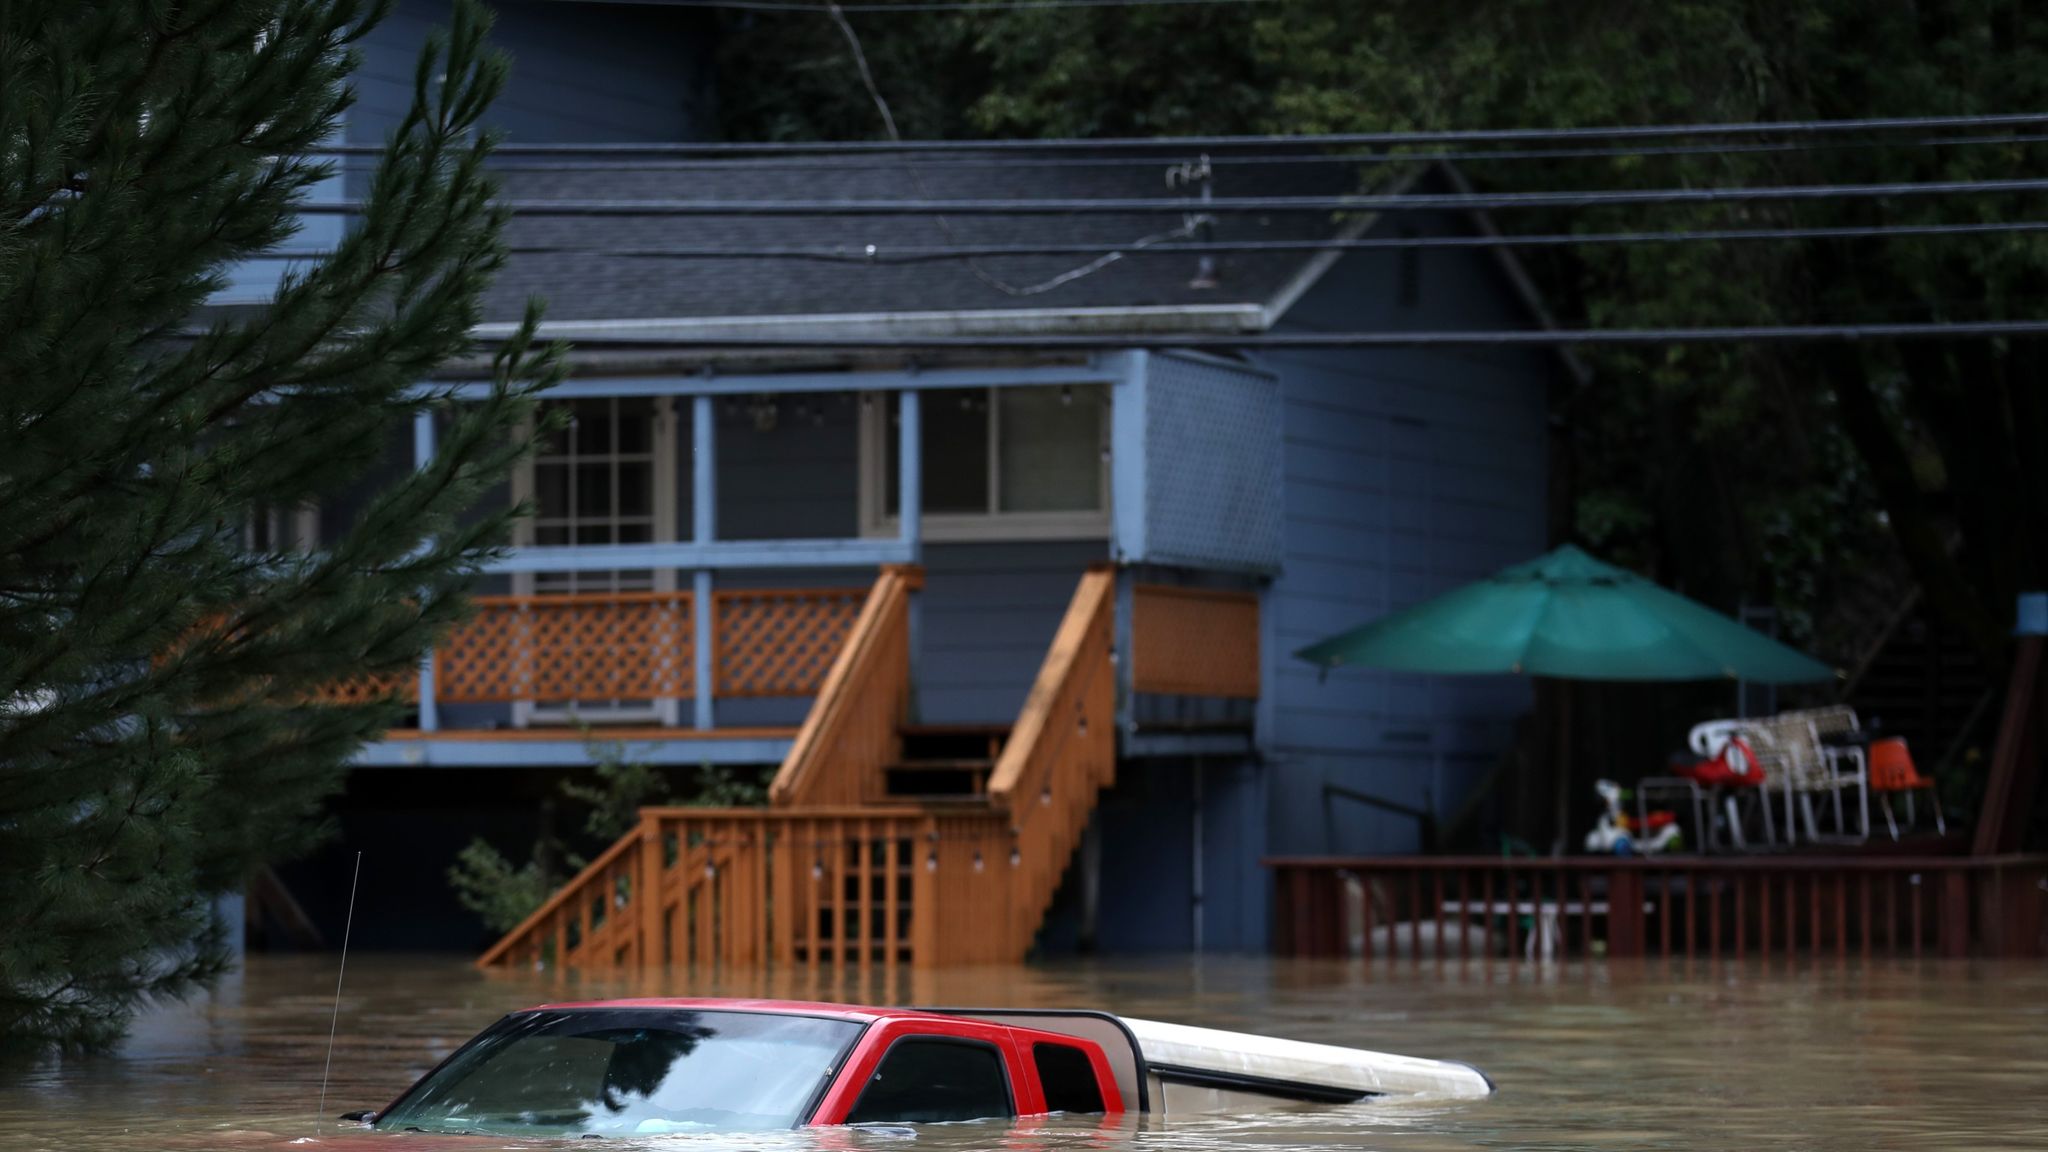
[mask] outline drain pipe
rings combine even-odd
[[[1204,919],[1203,908],[1204,896],[1203,855],[1203,762],[1197,757],[1194,761],[1191,828],[1191,951],[1198,953],[1202,952]]]

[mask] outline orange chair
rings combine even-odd
[[[1915,822],[1914,792],[1925,790],[1930,794],[1938,831],[1945,836],[1946,826],[1934,780],[1919,774],[1904,739],[1891,736],[1870,742],[1868,769],[1870,790],[1880,798],[1892,838],[1899,840],[1899,830],[1889,797],[1896,792],[1906,795],[1908,827]]]

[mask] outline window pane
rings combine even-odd
[[[892,1046],[847,1118],[847,1123],[892,1123],[961,1121],[1015,1115],[1001,1061],[994,1049],[973,1043],[933,1040],[903,1040]]]
[[[1101,392],[1095,388],[1059,389],[1038,387],[999,390],[999,455],[1001,510],[1020,512],[1065,511],[1095,511],[1101,509]]]
[[[1093,1065],[1081,1049],[1064,1044],[1038,1043],[1033,1047],[1034,1060],[1049,1112],[1098,1113],[1104,1111],[1104,1104]]]
[[[651,516],[654,494],[654,475],[652,465],[644,463],[624,463],[618,466],[618,513],[623,516]]]
[[[654,410],[652,399],[619,399],[618,404],[618,452],[630,454],[645,454],[652,452]]]
[[[569,432],[565,420],[562,426],[552,428],[546,431],[539,453],[543,455],[566,455],[569,448]],[[542,405],[544,410],[552,410],[560,406],[558,402],[547,402]]]
[[[569,480],[566,465],[538,463],[534,465],[536,512],[537,516],[553,518],[564,517],[569,514]]]
[[[614,542],[612,527],[608,524],[580,524],[575,530],[575,542],[580,545],[609,544]]]
[[[612,466],[605,463],[583,463],[576,466],[575,488],[575,509],[578,517],[604,517],[612,512]]]
[[[923,462],[923,506],[926,513],[984,513],[989,511],[987,393],[984,389],[925,390],[921,400],[921,439]],[[884,433],[886,515],[897,515],[899,510],[897,418],[900,410],[898,395],[890,394],[886,408],[889,418]]]
[[[578,454],[586,456],[608,455],[612,450],[612,401],[608,399],[575,400],[572,411],[574,415],[573,441]]]
[[[566,526],[558,525],[545,525],[536,527],[534,531],[534,540],[537,545],[546,546],[554,546],[565,545],[569,543],[569,530]]]

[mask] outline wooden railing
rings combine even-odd
[[[1266,861],[1276,877],[1275,950],[1286,956],[1381,955],[1417,962],[1604,952],[1608,955],[1741,960],[1785,955],[2042,956],[2048,913],[2048,856],[1910,858],[1905,857],[1746,857],[1513,859],[1490,857],[1285,858]]]
[[[1132,591],[1132,690],[1143,693],[1252,699],[1260,695],[1259,605],[1256,592],[1139,584]]]
[[[1114,642],[1114,572],[1100,567],[1083,575],[987,787],[992,805],[1006,816],[1013,841],[1004,855],[1014,875],[1011,902],[1000,921],[978,926],[1002,943],[995,958],[1020,959],[1028,949],[1078,845],[1099,792],[1114,783],[1116,757],[1114,728],[1115,688],[1111,654]]]
[[[476,614],[456,627],[434,654],[437,701],[444,703],[576,703],[683,698],[695,695],[694,601],[690,591],[475,597]],[[714,695],[725,697],[815,696],[852,629],[866,593],[860,588],[718,590],[713,599]],[[417,678],[409,672],[341,681],[324,695],[345,702],[392,695],[417,699]]]
[[[644,808],[639,828],[617,842],[478,960],[478,966],[594,971],[665,967],[967,963],[994,959],[988,931],[975,931],[978,919],[1008,908],[1007,827],[991,816],[944,818],[906,807],[803,810]]]
[[[921,573],[914,568],[892,567],[882,570],[816,693],[817,698],[769,788],[770,801],[777,806],[858,804],[880,796],[883,767],[898,758],[902,744],[899,730],[909,705],[909,596],[921,581]]]

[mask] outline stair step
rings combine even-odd
[[[914,725],[899,727],[905,761],[992,758],[997,755],[1009,732],[1008,725],[969,724],[965,725]]]
[[[933,795],[979,797],[983,795],[987,779],[993,768],[993,762],[986,759],[927,760],[921,759],[890,765],[883,770],[887,793],[892,797],[925,796]]]

